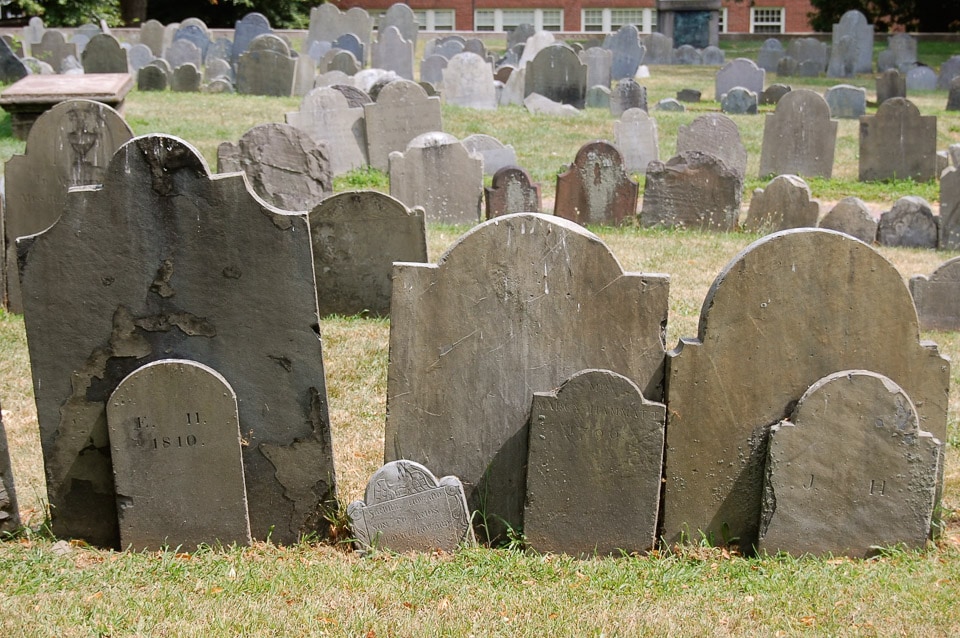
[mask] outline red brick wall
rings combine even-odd
[[[806,14],[813,10],[809,0],[755,0],[751,2],[737,2],[727,1],[723,3],[727,10],[727,32],[734,33],[750,33],[750,13],[751,5],[757,8],[784,8],[786,13],[786,33],[800,33],[812,31]]]

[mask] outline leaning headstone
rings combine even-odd
[[[83,69],[85,73],[128,73],[127,51],[121,47],[119,41],[111,35],[101,33],[93,37],[83,51],[82,56]]]
[[[528,464],[523,521],[525,541],[533,551],[559,553],[582,557],[649,552],[656,540],[663,458],[665,406],[645,399],[639,387],[627,377],[607,370],[585,370],[575,374],[554,391],[534,393],[530,414],[528,445]]]
[[[17,242],[31,365],[36,377],[35,395],[55,534],[106,546],[118,546],[116,505],[104,412],[109,395],[130,371],[158,359],[183,358],[214,367],[232,386],[238,399],[244,470],[252,537],[280,543],[295,543],[305,534],[326,531],[325,515],[335,508],[336,492],[321,345],[316,331],[317,306],[307,214],[277,211],[253,195],[241,174],[212,176],[200,153],[177,138],[149,134],[130,141],[114,154],[99,189],[71,190],[59,220],[44,232]]]
[[[448,104],[471,108],[492,110],[497,108],[497,98],[492,69],[488,62],[475,53],[463,52],[451,58],[443,72],[443,97]]]
[[[247,51],[239,56],[237,67],[237,92],[241,94],[287,97],[292,96],[296,73],[297,61],[284,41],[274,34],[263,34],[253,39]]]
[[[377,42],[371,47],[372,65],[373,67],[395,72],[399,77],[409,80],[413,80],[414,54],[414,48],[415,42],[405,39],[396,26],[390,26],[383,30],[379,30]]]
[[[382,90],[376,103],[364,105],[364,109],[369,161],[371,167],[386,172],[389,168],[389,154],[394,151],[404,151],[411,140],[424,133],[442,130],[440,100],[436,97],[429,97],[419,85],[411,81],[401,80],[389,84]],[[414,204],[405,201],[409,206]]]
[[[202,77],[199,70],[191,63],[179,66],[175,69],[171,78],[170,88],[174,91],[179,92],[199,92],[202,81]]]
[[[937,89],[937,75],[935,71],[929,67],[924,65],[916,65],[908,70],[906,76],[906,88],[908,92],[923,91],[932,91]]]
[[[877,105],[881,104],[890,98],[897,97],[905,98],[907,94],[906,76],[896,69],[888,69],[879,76],[876,81]]]
[[[725,232],[735,230],[739,216],[743,185],[743,176],[719,158],[704,152],[694,150],[681,152],[667,162],[651,162],[647,168],[645,189],[641,214],[641,225],[645,227],[660,226]]]
[[[165,69],[158,65],[151,63],[140,69],[137,75],[137,84],[138,90],[145,91],[163,91],[167,89],[169,84],[170,78]]]
[[[392,289],[391,272],[393,262],[427,262],[427,251],[423,210],[416,208],[411,210],[398,200],[388,195],[374,191],[351,191],[331,196],[312,209],[309,214],[319,312],[321,316],[335,315],[363,315],[389,317]]]
[[[588,89],[597,86],[610,87],[612,75],[611,73],[613,57],[611,51],[600,47],[592,47],[579,53],[578,56],[587,68],[586,85]]]
[[[183,64],[192,63],[199,69],[202,65],[203,56],[202,52],[192,41],[181,39],[173,42],[168,48],[164,50],[163,56],[173,69]]]
[[[831,118],[839,119],[857,119],[866,114],[866,89],[846,84],[840,84],[829,88],[825,93],[825,99],[830,109]]]
[[[702,56],[700,51],[691,45],[685,44],[677,48],[673,54],[673,63],[681,65],[702,65]]]
[[[632,221],[636,215],[639,185],[627,174],[623,156],[616,146],[602,140],[585,144],[579,150],[573,162],[565,172],[557,176],[556,195],[554,215],[582,224],[617,225]]]
[[[240,55],[246,52],[253,40],[261,34],[273,33],[268,18],[260,13],[252,12],[247,14],[240,20],[235,23],[234,35],[231,47],[229,60],[233,64],[237,64]]]
[[[446,476],[438,480],[425,466],[409,460],[397,460],[386,464],[375,472],[368,482],[363,501],[354,501],[346,508],[358,549],[381,549],[394,552],[433,551],[453,552],[463,545],[473,545],[475,541],[463,485],[455,476]]]
[[[930,533],[937,488],[942,442],[920,428],[919,416],[910,396],[896,383],[884,375],[865,370],[848,370],[831,373],[813,384],[799,400],[790,418],[771,427],[764,480],[762,517],[757,550],[771,554],[848,556],[858,558],[874,555],[883,547],[924,548]]]
[[[844,234],[814,229],[785,231],[761,238],[734,258],[716,278],[702,305],[697,338],[682,338],[680,347],[668,354],[670,401],[667,426],[666,476],[662,534],[666,542],[737,539],[741,548],[749,548],[757,542],[764,470],[769,427],[784,418],[811,385],[825,376],[842,370],[867,369],[889,377],[906,391],[916,405],[925,428],[941,440],[945,433],[949,363],[931,343],[919,341],[916,314],[908,289],[896,268],[872,248]]]
[[[50,65],[54,72],[59,73],[61,69],[62,61],[69,56],[78,57],[77,46],[73,43],[68,43],[62,32],[55,30],[46,30],[43,34],[41,40],[31,46],[31,57]]]
[[[367,165],[366,154],[367,148],[364,121],[364,112],[362,107],[351,107],[346,97],[341,92],[329,87],[322,87],[309,92],[301,102],[299,111],[286,114],[286,123],[303,131],[319,144],[325,145],[328,150],[331,172],[335,176]]]
[[[191,552],[202,544],[248,545],[251,541],[241,447],[241,437],[236,395],[228,382],[214,370],[193,360],[163,359],[139,367],[122,380],[107,402],[106,413],[117,505],[121,547],[141,551],[172,547]]]
[[[629,173],[636,173],[645,174],[648,163],[659,160],[659,148],[656,121],[643,110],[638,108],[631,108],[624,112],[618,121],[614,122],[614,143],[623,155],[624,169]]]
[[[748,115],[755,115],[758,111],[758,98],[757,94],[743,87],[736,86],[732,88],[721,96],[720,103],[722,112],[727,114]]]
[[[937,89],[942,90],[948,90],[952,81],[955,77],[960,76],[960,55],[954,55],[943,63],[940,68],[940,72],[938,78]]]
[[[619,117],[625,112],[630,109],[640,109],[644,111],[648,111],[647,92],[646,88],[638,83],[633,78],[620,80],[610,94],[610,113],[615,117]]]
[[[676,145],[678,155],[687,151],[698,151],[712,154],[720,159],[743,179],[746,173],[747,161],[747,153],[741,139],[740,132],[735,122],[725,114],[709,113],[697,117],[691,123],[679,126]]]
[[[667,277],[626,273],[599,238],[577,225],[554,216],[519,214],[494,218],[462,237],[433,265],[395,265],[387,398],[389,406],[385,437],[385,458],[429,459],[439,472],[458,475],[463,481],[470,509],[479,511],[487,528],[481,539],[494,539],[521,522],[527,459],[527,428],[532,392],[549,392],[574,373],[589,368],[607,369],[628,376],[651,401],[662,401],[663,349],[660,334],[667,317]],[[575,330],[576,339],[556,338]],[[490,335],[510,336],[491,342]]]
[[[838,24],[833,25],[831,54],[828,70],[829,77],[850,77],[856,74],[869,73],[873,72],[873,51],[874,29],[873,25],[868,23],[864,15],[857,10],[850,10],[843,14]]]
[[[859,180],[864,181],[911,178],[917,181],[928,181],[937,177],[937,116],[923,116],[915,105],[905,98],[893,98],[881,103],[875,115],[860,117]]]
[[[960,257],[956,257],[943,263],[928,277],[924,275],[914,275],[909,281],[909,286],[917,311],[921,330],[960,331]]]
[[[643,62],[646,50],[640,40],[639,32],[636,26],[632,24],[625,24],[614,33],[607,36],[604,41],[603,48],[611,52],[612,56],[611,73],[611,80],[633,79],[639,66]]]
[[[786,94],[779,101],[774,112],[766,115],[762,142],[759,174],[761,178],[771,175],[793,174],[805,177],[819,177],[830,178],[833,168],[838,121],[831,119],[829,106],[822,96],[808,89],[797,89]]]
[[[673,42],[672,38],[659,32],[655,32],[644,36],[643,43],[646,49],[646,53],[643,60],[646,65],[668,65],[673,63]]]
[[[587,68],[572,49],[562,44],[555,44],[543,48],[526,67],[524,96],[536,93],[561,104],[568,104],[578,109],[583,109],[586,90]]]
[[[890,210],[882,213],[879,220],[877,236],[879,245],[937,249],[939,232],[937,219],[934,215],[929,204],[922,198],[918,196],[906,196],[898,199]]]
[[[515,166],[506,166],[497,171],[493,176],[491,186],[485,188],[486,219],[522,212],[541,212],[541,196],[540,185],[532,182],[530,175],[522,168]]]
[[[461,141],[469,153],[482,156],[484,175],[491,176],[504,167],[517,164],[516,152],[511,145],[505,145],[494,137],[483,134],[472,134]]]
[[[767,38],[764,42],[761,47],[758,55],[757,66],[769,73],[777,72],[780,59],[784,57],[785,51],[781,42],[775,38]]]
[[[0,43],[0,83],[8,84],[16,82],[30,73],[26,66],[19,57],[18,58],[5,40]]]
[[[777,83],[768,86],[759,97],[759,105],[776,105],[783,96],[791,91],[792,87],[788,85]]]
[[[723,66],[717,73],[715,79],[715,98],[718,102],[721,97],[735,87],[742,87],[758,95],[763,92],[765,79],[765,71],[757,66],[752,60],[745,58],[737,58]]]
[[[872,244],[876,241],[878,220],[874,218],[869,209],[861,199],[851,196],[840,200],[819,222],[819,227],[825,229],[844,233],[854,237],[868,244]]]
[[[0,422],[0,533],[14,533],[20,526],[20,519],[14,479],[10,462],[6,435],[1,419]]]
[[[776,177],[763,189],[756,189],[751,199],[747,216],[743,226],[748,231],[769,233],[793,228],[816,227],[819,214],[819,203],[811,198],[811,191],[803,179],[794,175],[781,175]]]

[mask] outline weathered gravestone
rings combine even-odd
[[[791,91],[792,87],[788,85],[776,83],[767,87],[759,97],[759,105],[776,105],[783,96]]]
[[[84,73],[128,73],[127,51],[121,47],[119,41],[112,35],[103,33],[93,36],[83,51],[81,56]]]
[[[388,463],[376,471],[368,482],[363,501],[355,501],[348,506],[347,513],[351,521],[351,528],[360,549],[374,548],[397,552],[439,550],[450,553],[464,545],[474,545],[475,539],[462,483],[456,476],[446,476],[438,480],[425,466],[409,460],[396,460]]]
[[[198,68],[191,63],[186,63],[174,69],[170,84],[171,90],[178,92],[199,92],[202,81],[202,77]]]
[[[465,40],[460,36],[449,36],[436,40],[432,49],[428,47],[427,51],[432,55],[439,55],[448,59],[452,58],[465,50]]]
[[[237,67],[237,93],[251,95],[292,96],[297,64],[297,58],[293,56],[287,44],[280,38],[272,34],[263,34],[253,39],[247,51],[239,56]]]
[[[21,32],[26,54],[30,56],[32,47],[36,44],[40,42],[45,31],[45,26],[42,18],[35,16],[29,19],[27,26],[23,27]]]
[[[578,117],[582,115],[581,111],[575,106],[568,104],[564,104],[557,102],[537,93],[532,93],[523,99],[523,105],[530,113],[546,115],[553,117]]]
[[[149,47],[143,44],[136,44],[127,49],[127,55],[130,73],[136,73],[142,68],[151,62],[155,57]]]
[[[232,81],[226,77],[220,76],[212,79],[201,86],[201,91],[207,93],[233,93],[235,89]]]
[[[235,65],[238,61],[240,55],[246,52],[254,39],[260,35],[272,33],[272,30],[268,18],[260,13],[252,12],[247,14],[240,20],[235,23],[234,36],[230,52],[230,62]]]
[[[305,49],[309,49],[310,44],[315,41],[332,42],[345,33],[352,33],[358,36],[363,44],[369,44],[374,22],[367,11],[359,7],[354,7],[344,12],[331,3],[325,3],[311,9],[308,32],[305,43]]]
[[[13,51],[5,40],[0,43],[0,82],[5,83],[12,83],[17,81],[29,74],[27,67],[22,61]]]
[[[252,127],[241,137],[236,145],[224,141],[218,148],[218,173],[242,171],[256,194],[272,205],[288,211],[309,211],[334,190],[327,145],[313,140],[307,133],[289,124],[268,123]]]
[[[167,547],[193,552],[200,544],[247,545],[251,541],[241,448],[237,398],[228,381],[214,370],[197,362],[164,358],[136,369],[120,382],[107,401],[106,412],[122,548],[158,550]]]
[[[811,37],[806,38],[799,38],[791,40],[787,47],[787,56],[795,60],[799,70],[800,65],[806,65],[806,73],[801,73],[801,75],[817,76],[826,70],[829,57],[828,44]]]
[[[734,230],[739,216],[743,185],[743,177],[721,159],[707,153],[695,150],[682,152],[665,163],[657,161],[648,163],[641,215],[641,223],[644,227],[659,226],[718,231],[724,232]]]
[[[846,197],[838,202],[819,222],[819,228],[845,233],[854,237],[868,244],[872,244],[876,241],[878,220],[874,218],[869,209],[863,201],[856,197]]]
[[[416,45],[419,30],[421,26],[414,11],[406,4],[398,2],[390,6],[384,14],[380,18],[378,26],[378,31],[382,32],[392,26],[396,28],[404,39]]]
[[[670,37],[658,32],[654,32],[643,37],[643,44],[645,45],[646,51],[643,62],[649,65],[668,65],[673,63],[673,39]]]
[[[487,61],[475,53],[463,52],[451,58],[443,71],[443,97],[448,104],[471,108],[492,110],[497,108],[497,97],[491,65]]]
[[[811,198],[811,191],[803,179],[794,175],[781,175],[774,178],[765,189],[756,189],[751,199],[747,216],[743,226],[748,231],[769,233],[793,228],[816,227],[819,214],[819,203]]]
[[[884,375],[864,370],[837,371],[817,381],[801,397],[790,418],[771,427],[765,474],[763,507],[758,550],[772,554],[786,552],[795,555],[843,555],[860,558],[876,554],[881,547],[923,548],[929,536],[937,488],[942,443],[921,429],[917,410],[906,391]]]
[[[137,76],[137,84],[138,90],[145,91],[163,91],[167,89],[169,84],[170,76],[164,68],[158,64],[150,63],[138,71]]]
[[[301,102],[299,111],[285,114],[286,123],[306,132],[316,144],[326,146],[328,153],[331,173],[335,176],[367,165],[366,153],[367,149],[363,106],[351,107],[345,95],[336,89],[328,87],[322,87],[313,90],[305,96]]]
[[[640,39],[640,35],[636,26],[632,24],[625,24],[614,33],[607,35],[603,43],[603,49],[610,51],[612,57],[611,61],[610,76],[612,80],[633,79],[645,56],[646,50]]]
[[[374,103],[373,99],[363,90],[349,85],[341,84],[333,84],[329,87],[338,91],[346,97],[349,107],[354,108],[358,107],[363,108],[364,105]]]
[[[534,25],[529,23],[522,23],[507,32],[507,50],[511,49],[515,46],[525,44],[528,39],[536,33],[536,29]]]
[[[864,116],[860,118],[859,181],[912,178],[918,181],[927,181],[937,177],[937,120],[936,116],[922,116],[918,108],[905,98],[893,98],[881,103],[875,116]]]
[[[960,250],[960,173],[955,165],[944,170],[940,179],[940,199],[938,247],[943,250]],[[951,145],[951,151],[955,150]]]
[[[211,60],[208,60],[203,70],[203,79],[206,81],[211,81],[218,78],[224,79],[232,83],[235,78],[233,69],[229,62],[224,59],[216,58]]]
[[[551,391],[575,372],[589,368],[608,369],[628,376],[650,400],[662,401],[663,357],[661,330],[667,318],[668,277],[625,273],[610,251],[595,235],[564,219],[536,214],[517,214],[491,219],[462,237],[433,265],[396,264],[394,271],[384,459],[428,460],[438,472],[457,475],[463,481],[470,509],[479,511],[486,529],[481,539],[495,538],[520,523],[524,498],[527,454],[527,429],[532,393]]]
[[[552,32],[544,30],[539,30],[525,42],[522,55],[517,65],[518,68],[525,69],[529,63],[533,61],[540,52],[544,49],[555,44],[561,44],[561,46],[567,46],[557,42]],[[566,47],[571,51],[573,51],[572,47]]]
[[[40,41],[31,45],[31,57],[50,65],[55,73],[60,73],[63,61],[69,56],[76,58],[78,54],[76,44],[67,42],[64,36],[60,31],[48,30],[43,33]]]
[[[601,47],[591,47],[579,53],[578,56],[583,64],[587,67],[586,85],[588,90],[595,86],[600,86],[609,88],[611,85],[612,53],[608,50]]]
[[[776,72],[779,77],[786,78],[799,75],[799,64],[796,59],[786,54],[785,56],[781,57],[777,66]]]
[[[505,166],[512,166],[517,164],[516,152],[511,145],[505,145],[494,137],[483,134],[473,134],[461,140],[464,147],[472,154],[482,156],[484,176],[491,176]]]
[[[450,61],[446,57],[434,54],[427,56],[421,61],[420,68],[420,80],[430,83],[437,86],[443,82],[443,71],[447,66]]]
[[[702,57],[702,64],[709,66],[723,66],[726,61],[724,51],[718,47],[710,45],[704,48],[701,53]]]
[[[541,196],[540,185],[532,182],[530,175],[522,168],[514,166],[506,166],[497,171],[493,176],[491,187],[485,187],[486,220],[509,214],[524,212],[541,212]]]
[[[610,113],[615,117],[619,117],[625,112],[630,109],[640,109],[644,111],[648,111],[647,92],[646,88],[631,78],[620,80],[610,94]]]
[[[844,13],[838,24],[833,25],[831,54],[827,73],[831,77],[850,77],[856,74],[873,72],[873,51],[874,29],[873,25],[868,23],[865,16],[857,10],[851,10]]]
[[[350,33],[345,33],[336,38],[332,43],[332,49],[345,51],[350,53],[359,64],[359,68],[363,68],[367,62],[366,53],[369,46],[360,39],[356,34]]]
[[[0,533],[14,533],[20,526],[20,520],[13,473],[9,457],[7,439],[1,419],[0,422]]]
[[[606,141],[599,140],[585,144],[579,150],[573,162],[564,173],[557,175],[556,197],[554,211],[555,215],[583,225],[589,224],[616,225],[632,221],[636,216],[639,184],[627,174],[623,156],[617,147]]]
[[[341,72],[348,76],[355,76],[362,68],[361,64],[351,52],[339,49],[330,49],[317,64],[317,68],[322,72]]]
[[[653,109],[657,111],[680,112],[685,112],[686,108],[682,103],[674,98],[663,98],[656,103]]]
[[[526,67],[524,97],[536,93],[558,103],[571,105],[578,109],[583,109],[586,90],[587,68],[571,48],[562,44],[554,44],[543,48]]]
[[[175,41],[168,47],[164,51],[163,56],[172,68],[176,68],[182,64],[191,63],[200,68],[202,65],[203,58],[202,51],[192,41],[181,39]]]
[[[619,120],[614,123],[614,143],[622,154],[624,162],[624,168],[626,172],[645,174],[649,162],[659,160],[659,148],[656,121],[643,110],[638,108],[631,108],[624,112]]]
[[[916,65],[908,69],[906,76],[906,87],[908,92],[921,91],[932,91],[937,89],[937,75],[935,71],[929,67],[924,65]]]
[[[309,217],[313,252],[318,304],[321,316],[363,314],[388,317],[390,313],[391,271],[393,262],[427,262],[427,252],[423,211],[419,208],[410,210],[394,197],[374,191],[355,191],[341,193],[327,198],[312,210]]]
[[[165,46],[164,38],[165,32],[164,25],[160,22],[154,19],[149,19],[141,24],[140,29],[139,42],[149,47],[155,57],[160,57],[163,53]]]
[[[780,99],[774,112],[766,115],[762,142],[759,174],[761,178],[781,174],[794,174],[804,177],[832,177],[838,121],[831,119],[829,106],[823,97],[809,89],[797,89],[789,92]]]
[[[153,135],[133,139],[114,154],[100,188],[70,191],[60,219],[46,231],[18,242],[26,326],[54,532],[59,536],[83,538],[98,545],[118,546],[117,519],[105,411],[109,395],[129,372],[149,362],[171,358],[189,359],[212,367],[230,381],[238,399],[249,516],[253,538],[293,544],[304,534],[325,531],[324,515],[335,506],[335,481],[321,346],[317,333],[317,304],[307,214],[273,210],[251,194],[242,175],[212,175],[199,152],[177,138]]]
[[[678,47],[673,53],[673,63],[680,65],[701,65],[702,61],[701,51],[689,44],[685,44]]]
[[[188,19],[182,22],[180,27],[175,32],[173,36],[173,42],[180,40],[185,40],[194,44],[200,51],[201,55],[201,59],[205,56],[208,48],[211,42],[210,33],[205,24],[199,20],[191,21]]]
[[[888,36],[887,49],[891,55],[890,61],[891,65],[889,68],[904,69],[916,64],[918,60],[917,55],[917,39],[911,35],[906,33],[897,33]],[[883,68],[877,68],[881,72],[887,70]]]
[[[951,111],[960,111],[960,76],[952,80],[950,84],[947,104],[944,110]]]
[[[721,97],[735,87],[742,87],[758,95],[764,91],[765,71],[749,58],[738,58],[726,64],[715,74],[715,99],[719,102]]]
[[[606,87],[597,85],[588,88],[585,100],[585,108],[598,108],[606,110],[610,110],[611,96],[611,91]]]
[[[639,387],[627,377],[607,370],[586,370],[575,374],[553,392],[534,393],[530,415],[528,443],[528,463],[523,521],[525,541],[534,551],[562,553],[583,557],[650,551],[656,539],[663,459],[665,406],[645,399]]]
[[[697,338],[684,338],[668,357],[670,395],[667,428],[666,476],[662,533],[666,542],[737,538],[741,548],[749,549],[757,540],[769,426],[787,417],[807,389],[824,376],[843,370],[864,369],[886,375],[902,386],[913,399],[925,428],[940,439],[945,434],[949,361],[939,355],[934,345],[918,341],[917,318],[908,290],[896,268],[869,246],[846,235],[823,230],[790,230],[763,237],[739,254],[720,272],[703,302]]]
[[[891,209],[881,214],[878,225],[877,240],[879,244],[887,246],[896,246],[937,249],[939,232],[938,225],[938,219],[934,216],[929,204],[923,198],[916,196],[905,196],[897,200]]]
[[[777,38],[768,38],[763,43],[758,54],[757,66],[767,72],[773,73],[777,72],[779,62],[786,54],[782,43]]]
[[[906,79],[905,75],[896,69],[888,69],[878,76],[876,82],[877,104],[881,104],[887,100],[896,97],[905,98],[907,94]]]
[[[934,330],[953,331],[960,330],[960,257],[956,257],[943,263],[928,277],[924,275],[914,275],[909,281],[909,286],[917,312],[921,330]]]
[[[720,159],[743,179],[745,175],[747,162],[747,153],[742,143],[739,130],[735,122],[727,116],[722,114],[711,113],[698,116],[688,124],[681,124],[678,130],[677,141],[677,154],[689,151],[698,151],[712,154]]]
[[[388,155],[394,151],[404,151],[411,140],[424,133],[442,130],[440,99],[436,97],[428,97],[424,89],[414,82],[401,80],[388,84],[381,92],[376,103],[364,105],[369,164],[380,171],[387,171],[389,167]]]
[[[399,77],[409,80],[414,80],[413,70],[415,42],[405,39],[396,26],[389,26],[384,30],[378,31],[378,39],[372,47],[372,66],[378,68],[395,72]]]
[[[392,152],[389,159],[390,194],[409,206],[420,206],[424,209],[426,221],[460,224],[475,224],[479,221],[483,182],[482,158],[469,153],[460,141],[451,135],[437,131],[416,136],[407,146],[405,152]]]
[[[15,155],[5,164],[5,206],[4,210],[6,306],[10,312],[23,313],[17,262],[16,238],[42,232],[56,221],[62,214],[69,187],[102,184],[109,163],[116,150],[134,136],[131,129],[117,112],[102,103],[84,100],[68,100],[55,106],[39,117],[29,133],[24,155]]]
[[[721,111],[728,114],[755,115],[758,111],[758,94],[743,87],[737,87],[732,88],[720,97]]]
[[[702,93],[701,91],[694,89],[686,88],[678,91],[676,95],[676,99],[681,102],[694,103],[698,103],[701,101]]]
[[[830,109],[831,118],[844,119],[857,119],[866,114],[866,89],[846,84],[841,84],[829,88],[825,93],[825,99]]]
[[[960,76],[960,55],[954,55],[942,64],[940,70],[938,77],[937,89],[942,90],[948,90],[952,81],[955,77]]]

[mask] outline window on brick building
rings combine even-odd
[[[626,24],[634,24],[640,32],[649,33],[656,28],[656,12],[651,9],[583,9],[581,16],[582,30],[590,32],[600,32],[611,33],[616,31]]]
[[[785,10],[782,8],[761,8],[756,7],[751,8],[750,21],[750,33],[771,33],[776,34],[785,32]]]
[[[563,30],[563,17],[561,9],[533,9],[529,10],[517,9],[477,9],[474,14],[474,30],[479,31],[495,31],[499,32],[509,30],[525,23],[533,25],[537,30],[558,31]]]
[[[452,10],[413,10],[419,25],[419,29],[423,31],[450,31],[454,30],[455,24],[455,12]]]
[[[719,13],[718,22],[718,29],[719,33],[727,33],[728,15],[727,16],[728,8],[722,8]]]

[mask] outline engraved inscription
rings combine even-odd
[[[814,475],[811,474],[808,482],[802,486],[804,489],[808,490],[812,489],[812,487],[814,483]]]
[[[871,480],[870,491],[870,495],[879,496],[883,496],[884,494],[886,484],[886,480]]]

